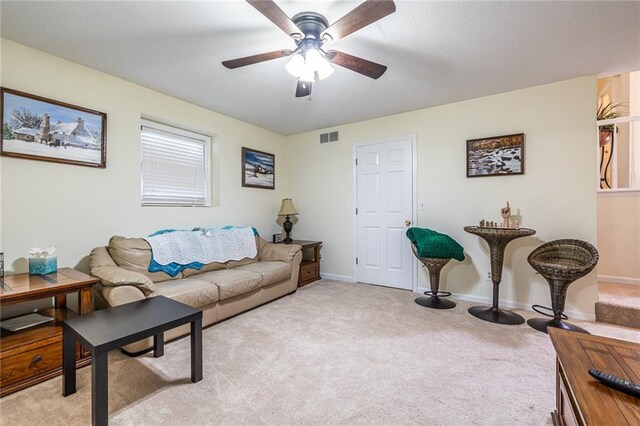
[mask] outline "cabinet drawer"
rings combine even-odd
[[[5,386],[50,370],[55,369],[62,366],[62,343],[60,339],[59,341],[3,358],[2,361],[2,368],[0,380],[0,386]]]
[[[317,268],[317,264],[307,264],[301,266],[300,275],[300,281],[304,282],[305,281],[317,277],[318,273]]]

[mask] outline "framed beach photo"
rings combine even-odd
[[[106,114],[85,108],[1,87],[0,115],[2,126],[2,137],[0,141],[0,155],[14,157],[102,168],[106,168]]]
[[[515,134],[500,136],[477,139],[467,140],[466,153],[467,162],[466,160],[467,177],[518,175],[524,174],[524,133]]]
[[[275,155],[244,147],[242,147],[242,186],[247,187],[267,189],[275,189]]]

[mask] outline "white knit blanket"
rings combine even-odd
[[[255,257],[257,253],[255,238],[252,227],[221,229],[207,230],[206,234],[201,231],[176,231],[143,238],[151,245],[153,259],[161,265],[176,263],[184,265],[194,262],[206,264],[213,262],[223,262]]]

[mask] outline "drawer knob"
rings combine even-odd
[[[42,356],[41,355],[37,355],[33,358],[33,362],[36,363],[40,362],[42,360]]]

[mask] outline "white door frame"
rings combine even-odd
[[[358,282],[358,269],[354,259],[358,256],[358,243],[357,216],[355,212],[357,205],[357,170],[356,161],[358,148],[364,146],[381,144],[409,139],[411,140],[412,160],[412,171],[411,175],[412,181],[412,216],[411,218],[412,226],[416,226],[417,212],[417,141],[416,133],[407,135],[380,139],[356,143],[353,146],[353,158],[352,162],[353,172],[353,209],[352,213],[353,223],[353,251],[355,255],[353,260],[353,272],[354,282]],[[418,292],[418,285],[417,273],[418,267],[416,257],[412,256],[411,264],[412,266],[412,292]]]

